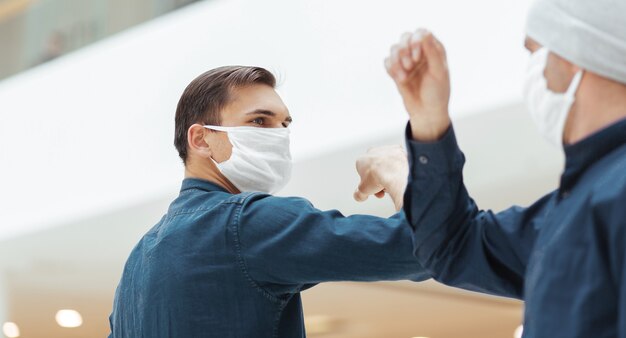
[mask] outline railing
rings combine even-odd
[[[149,20],[198,0],[135,0],[131,1],[121,0],[0,0],[0,80],[4,78],[71,52],[133,26]]]

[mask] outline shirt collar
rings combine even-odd
[[[565,146],[566,163],[564,172],[561,178],[561,192],[567,191],[575,184],[578,179],[589,167],[614,150],[622,145],[626,144],[626,119],[624,119],[572,145]]]
[[[185,178],[182,183],[181,188],[181,192],[192,189],[198,189],[208,191],[219,191],[228,192],[226,189],[212,182],[206,180],[195,178]]]

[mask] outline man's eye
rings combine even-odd
[[[257,118],[251,121],[251,122],[258,125],[264,125],[265,121],[265,119],[261,118]]]

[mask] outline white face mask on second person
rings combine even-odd
[[[253,191],[273,194],[283,188],[288,182],[291,177],[292,161],[290,150],[290,131],[286,128],[235,127],[227,127],[204,125],[205,128],[218,131],[226,132],[233,147],[231,157],[227,160],[216,164],[219,170],[242,192]]]
[[[529,66],[527,72],[524,88],[524,97],[532,118],[542,135],[552,144],[558,147],[562,147],[564,130],[567,117],[570,112],[575,100],[575,96],[581,81],[583,73],[582,69],[575,75],[568,89],[565,93],[556,93],[548,89],[547,81],[544,76],[544,71],[546,67],[549,54],[549,50],[545,48],[541,48],[531,55]]]

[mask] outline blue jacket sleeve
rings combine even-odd
[[[479,210],[468,194],[463,181],[462,171],[465,159],[457,144],[452,127],[441,140],[433,143],[422,143],[411,140],[410,128],[407,128],[406,138],[410,167],[410,176],[404,198],[404,209],[407,218],[414,229],[415,254],[419,262],[429,271],[433,278],[445,284],[474,291],[515,298],[522,298],[524,276],[528,258],[537,236],[537,223],[545,209],[544,205],[550,202],[551,196],[545,197],[529,208],[514,207],[500,213]]]
[[[243,264],[250,277],[260,285],[285,285],[286,287],[332,281],[363,281],[408,280],[420,281],[430,278],[413,255],[412,231],[402,212],[390,218],[383,218],[361,215],[346,217],[336,210],[322,211],[315,208],[306,199],[278,197],[257,193],[251,195],[242,206],[238,223],[238,232],[237,236]]]
[[[589,318],[589,313],[597,314],[604,310],[608,312],[605,318],[617,319],[617,330],[616,337],[626,338],[626,211],[624,207],[626,200],[626,180],[621,171],[616,178],[615,172],[605,174],[611,178],[610,189],[603,186],[601,191],[596,191],[590,202],[593,207],[591,214],[585,215],[589,218],[582,219],[584,226],[593,229],[590,240],[597,244],[602,260],[590,262],[595,268],[600,269],[600,273],[596,270],[590,280],[612,281],[608,283],[586,283],[591,287],[601,288],[585,295],[595,297],[589,301],[578,295],[579,304],[584,304],[585,318]],[[609,307],[613,299],[616,299],[616,309]],[[595,304],[596,308],[591,310],[589,304]],[[608,321],[605,326],[609,327],[614,324]],[[618,170],[623,170],[623,165]],[[607,275],[601,275],[603,271]]]
[[[626,338],[626,243],[622,243],[621,258],[620,256],[621,264],[621,273],[620,278],[619,289],[618,294],[620,295],[618,309],[617,318],[619,318],[618,329],[620,338]],[[621,231],[623,236],[622,238],[626,238],[626,231]],[[624,223],[622,223],[622,228],[624,228]]]

